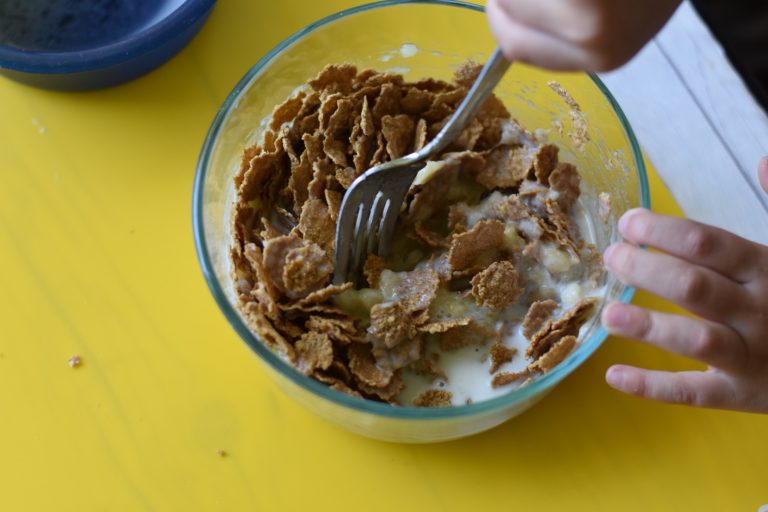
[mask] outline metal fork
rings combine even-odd
[[[416,176],[429,160],[439,154],[456,138],[489,96],[510,65],[497,48],[484,66],[469,92],[446,124],[431,142],[418,151],[398,159],[375,166],[359,176],[345,193],[340,209],[336,231],[335,267],[333,281],[335,285],[351,281],[357,287],[362,268],[368,254],[375,253],[383,257],[387,256],[397,219],[407,193]]]

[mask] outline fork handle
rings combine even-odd
[[[447,123],[435,137],[432,142],[423,148],[419,153],[427,157],[431,157],[444,150],[449,144],[455,140],[485,101],[506,72],[510,65],[498,47],[497,47],[490,58],[483,67],[473,85],[455,112],[450,118]]]

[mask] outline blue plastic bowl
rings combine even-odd
[[[212,10],[215,0],[0,0],[0,74],[20,82],[39,87],[63,90],[81,90],[108,87],[129,81],[154,69],[169,59],[184,47],[200,29]]]

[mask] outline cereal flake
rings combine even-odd
[[[521,278],[510,261],[505,260],[493,263],[473,277],[471,281],[472,287],[472,293],[478,305],[488,307],[492,309],[501,309],[517,302],[524,290]]]

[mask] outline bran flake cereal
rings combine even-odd
[[[437,134],[461,102],[481,68],[470,61],[457,70],[453,82],[427,78],[410,83],[400,74],[358,69],[350,64],[328,65],[295,94],[276,107],[260,143],[244,149],[240,169],[234,180],[237,198],[232,217],[232,278],[243,317],[264,343],[303,373],[347,395],[394,404],[439,407],[472,403],[525,384],[558,366],[578,344],[579,330],[593,312],[605,275],[596,249],[584,240],[577,221],[581,179],[575,165],[559,160],[559,147],[544,142],[516,122],[499,98],[490,97],[456,140],[417,176],[399,218],[389,258],[369,254],[364,266],[365,287],[354,290],[351,283],[332,285],[335,231],[343,195],[355,179],[371,167],[421,149]],[[578,148],[589,139],[579,106],[560,86],[551,86],[571,107],[572,139]],[[467,391],[459,376],[481,376],[477,389]],[[611,205],[602,194],[601,205]]]

